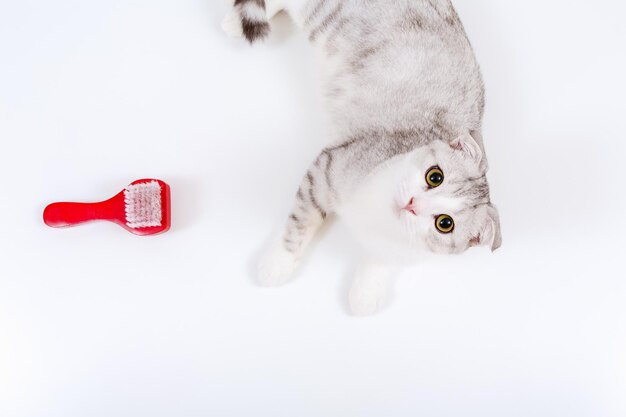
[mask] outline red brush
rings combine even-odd
[[[45,209],[43,216],[45,224],[55,228],[71,226],[94,220],[106,220],[116,223],[132,233],[139,235],[151,235],[166,232],[170,227],[170,188],[164,181],[153,179],[144,179],[135,181],[109,200],[96,203],[75,203],[65,202],[49,204]]]

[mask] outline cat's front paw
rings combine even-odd
[[[260,285],[267,287],[271,287],[283,285],[291,279],[298,265],[298,261],[295,255],[284,248],[282,244],[277,244],[272,247],[261,259],[258,265],[257,272],[257,279]]]
[[[349,303],[351,312],[356,316],[369,316],[377,313],[387,306],[387,297],[389,282],[388,274],[374,269],[365,269],[357,272],[349,293]]]
[[[349,294],[349,303],[352,314],[363,317],[373,315],[379,312],[386,305],[386,295],[385,291],[379,289],[361,285],[353,285]]]

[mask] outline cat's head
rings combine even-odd
[[[352,224],[366,233],[362,234],[369,240],[385,240],[389,243],[400,243],[409,248],[420,248],[436,253],[454,254],[463,252],[472,246],[487,246],[495,251],[501,244],[500,224],[497,209],[490,203],[489,188],[485,175],[487,168],[481,147],[475,139],[468,133],[450,142],[436,141],[393,159],[382,166],[363,183],[356,195],[349,214],[357,222]]]

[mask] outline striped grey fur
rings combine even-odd
[[[480,177],[472,179],[468,179],[464,181],[452,184],[450,193],[455,196],[462,197],[467,199],[467,205],[472,206],[476,206],[490,203],[489,191],[489,187],[486,176],[484,175]]]
[[[314,42],[319,35],[331,29],[336,25],[338,21],[341,21],[342,11],[344,4],[341,2],[337,2],[334,6],[331,11],[327,14],[319,21],[312,28],[309,35],[309,41]],[[313,22],[316,19],[312,19]]]
[[[317,229],[326,218],[328,213],[332,211],[336,201],[336,191],[333,184],[333,164],[335,156],[339,149],[330,149],[322,152],[308,170],[297,192],[295,208],[289,217],[286,229],[283,236],[283,241],[286,249],[290,252],[299,254]]]

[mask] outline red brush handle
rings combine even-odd
[[[118,219],[120,215],[119,210],[114,203],[114,198],[106,201],[95,203],[80,203],[66,202],[54,203],[47,206],[44,211],[44,221],[48,226],[55,227],[65,227],[95,220],[102,220],[117,221],[123,219]]]

